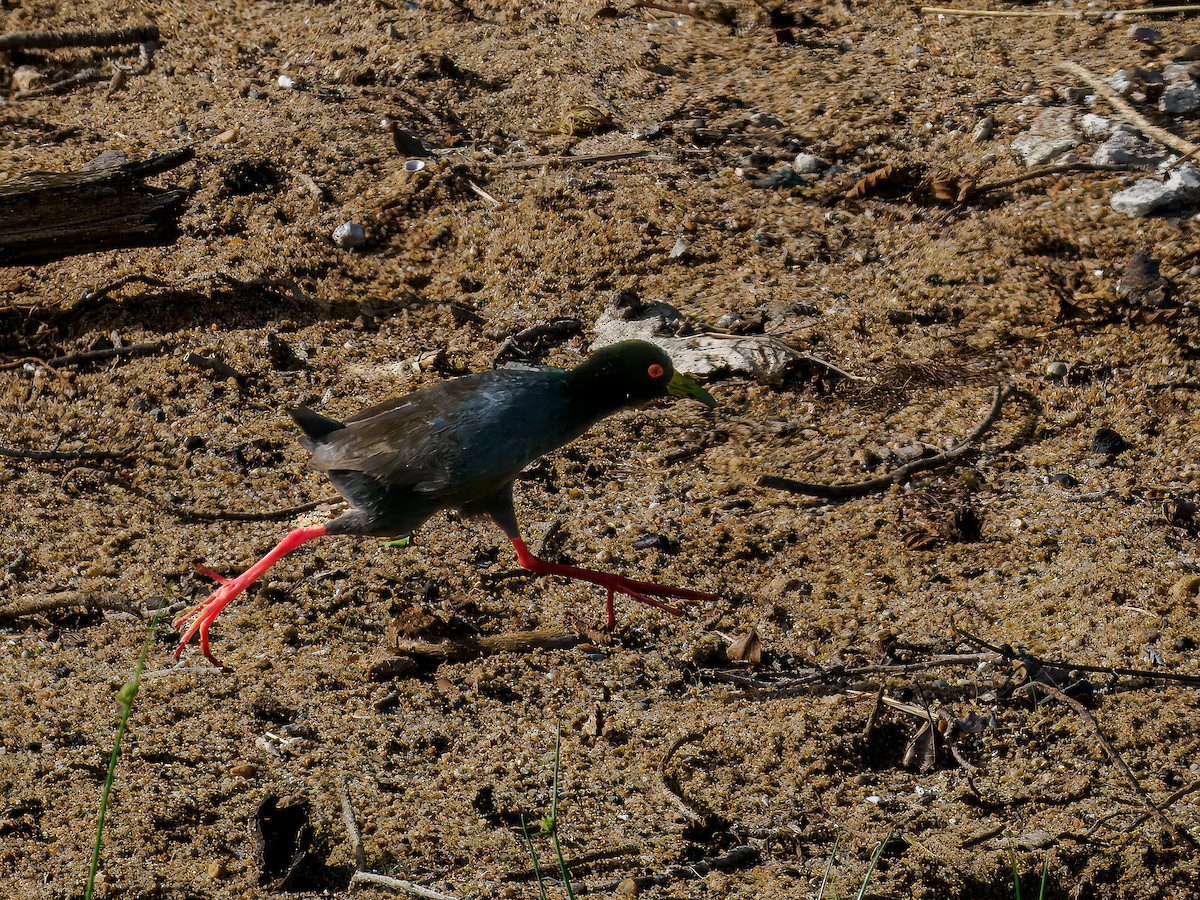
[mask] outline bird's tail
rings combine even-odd
[[[301,444],[311,451],[314,445],[331,433],[347,427],[343,423],[321,415],[305,407],[297,407],[288,411],[290,416],[305,434],[307,439],[301,439]]]

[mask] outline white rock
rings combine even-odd
[[[595,350],[612,343],[630,339],[646,340],[656,344],[668,353],[678,370],[699,376],[723,372],[743,373],[767,381],[777,378],[805,357],[771,335],[734,336],[705,334],[677,338],[673,333],[685,322],[680,313],[669,305],[661,302],[647,303],[635,318],[622,318],[623,311],[607,310],[602,313],[595,326],[595,339],[590,349]]]
[[[1127,96],[1132,92],[1134,85],[1128,73],[1123,69],[1119,69],[1107,79],[1107,83],[1121,96]]]
[[[1113,124],[1111,120],[1105,117],[1091,113],[1083,115],[1081,121],[1081,125],[1086,135],[1093,137],[1106,137],[1113,131]]]
[[[1162,112],[1177,114],[1193,114],[1200,108],[1200,85],[1190,79],[1173,82],[1167,86],[1159,102],[1159,108]]]
[[[814,174],[820,171],[824,166],[822,162],[817,156],[806,152],[802,152],[797,154],[792,164],[792,168],[799,174]]]
[[[1090,161],[1096,165],[1115,166],[1154,167],[1167,160],[1168,154],[1154,146],[1133,131],[1120,127],[1102,144],[1097,148]]]
[[[1178,81],[1191,79],[1191,65],[1185,65],[1178,63],[1169,63],[1162,69],[1162,77],[1165,82],[1169,84],[1174,83]]]
[[[348,221],[337,227],[334,231],[332,237],[335,244],[341,249],[351,249],[361,247],[366,243],[365,232],[359,223]]]
[[[1190,166],[1172,172],[1165,183],[1150,179],[1141,180],[1130,187],[1113,195],[1110,202],[1113,209],[1133,217],[1145,216],[1157,210],[1200,204],[1200,170]]]
[[[1044,111],[1035,118],[1029,130],[1016,138],[1010,146],[1020,155],[1027,166],[1043,165],[1071,150],[1080,142],[1081,136],[1073,128],[1073,110],[1062,108],[1052,108]]]

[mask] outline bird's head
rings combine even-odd
[[[580,389],[594,401],[616,408],[641,405],[665,396],[690,397],[710,407],[716,407],[713,397],[691,377],[675,370],[669,357],[660,347],[646,341],[630,340],[608,345],[598,350],[572,371],[573,379]]]

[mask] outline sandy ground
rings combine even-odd
[[[831,897],[856,895],[876,846],[891,834],[866,891],[874,897],[1012,897],[1014,859],[1024,895],[1066,897],[1194,897],[1200,833],[1197,627],[1200,467],[1197,219],[1184,212],[1129,219],[1108,202],[1139,173],[1067,171],[947,204],[931,197],[931,181],[996,181],[1029,171],[1009,146],[1045,108],[1112,114],[1053,63],[1068,58],[1103,76],[1140,66],[1152,74],[1200,40],[1200,18],[1152,19],[1160,40],[1137,39],[1122,21],[924,17],[898,3],[770,4],[793,19],[774,23],[750,1],[678,12],[548,3],[194,2],[131,4],[7,0],[3,31],[157,23],[163,35],[149,72],[0,108],[0,177],[77,168],[106,150],[136,157],[192,145],[196,160],[155,180],[191,191],[177,243],[0,270],[0,444],[10,448],[120,452],[118,459],[0,460],[0,877],[6,898],[82,897],[118,705],[155,609],[201,600],[212,588],[193,565],[240,572],[294,524],[327,521],[335,505],[268,522],[198,515],[268,511],[329,497],[329,485],[309,470],[285,409],[302,402],[335,417],[461,372],[491,368],[508,337],[564,316],[581,324],[526,350],[531,359],[571,367],[586,355],[595,322],[620,289],[676,307],[695,331],[774,336],[815,359],[776,379],[734,373],[709,380],[718,410],[678,401],[622,414],[534,466],[516,488],[526,534],[551,557],[717,593],[678,619],[621,601],[617,634],[601,636],[601,590],[513,573],[515,556],[491,524],[439,515],[405,549],[333,537],[302,549],[220,616],[212,634],[223,672],[189,649],[175,669],[170,628],[158,629],[132,715],[109,807],[99,897],[266,898],[250,826],[264,797],[308,800],[313,847],[286,889],[345,896],[355,865],[340,794],[351,798],[368,868],[459,897],[538,897],[519,823],[548,815],[556,727],[563,729],[558,832],[578,888],[652,897],[815,897],[828,865]],[[993,427],[962,458],[861,498],[829,501],[758,484],[763,475],[830,484],[858,482],[959,442],[987,418],[997,385],[1015,385]],[[520,649],[386,673],[390,640],[496,636],[535,629],[588,636],[574,649]],[[26,52],[6,60],[4,75],[31,64],[47,82],[138,54],[130,47]],[[1158,124],[1196,141],[1196,120],[1157,113],[1153,86],[1129,100]],[[1118,291],[1134,249],[1159,262],[1163,281]],[[385,117],[437,149],[414,174]],[[159,347],[86,365],[43,362],[116,344]],[[753,628],[763,643],[759,665],[727,661],[722,648]],[[818,156],[820,171],[757,187],[800,153]],[[330,235],[347,220],[363,225],[366,245],[342,250]],[[1091,446],[1097,429],[1111,428],[1131,446],[1115,457]],[[1070,690],[1085,713],[1026,685],[1031,676]],[[851,200],[853,184],[888,164],[899,175]],[[84,291],[147,275],[73,311]],[[194,364],[188,354],[224,360],[238,379]],[[1073,159],[1086,162],[1099,140],[1082,136]]]

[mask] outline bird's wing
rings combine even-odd
[[[421,493],[441,495],[452,501],[469,499],[480,490],[497,489],[534,459],[563,442],[554,440],[565,400],[558,388],[561,371],[548,369],[541,373],[527,370],[498,370],[454,379],[369,408],[348,419],[345,428],[332,432],[313,446],[312,468],[324,471],[352,471],[366,473],[386,487],[409,486]]]

